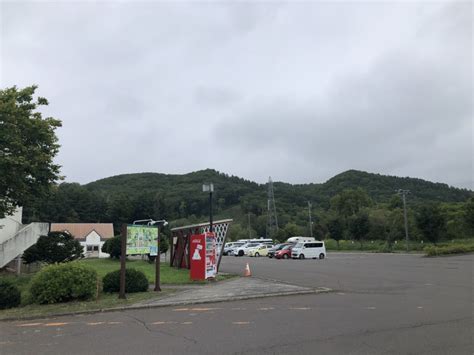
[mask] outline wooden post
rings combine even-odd
[[[160,252],[159,233],[159,227],[157,227],[157,254],[156,261],[155,280],[155,286],[154,291],[158,291],[157,292],[161,291],[160,284]]]
[[[125,286],[126,264],[126,251],[127,229],[127,224],[122,224],[121,235],[121,254],[120,259],[121,263],[120,274],[120,282],[119,299],[126,299],[125,290]]]

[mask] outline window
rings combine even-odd
[[[92,246],[91,245],[87,245],[86,249],[88,252],[92,251]]]
[[[316,246],[315,247],[319,248],[323,247],[323,243],[312,243]]]
[[[98,245],[94,245],[93,247],[93,251],[98,251],[99,249]]]

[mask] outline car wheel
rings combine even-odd
[[[255,257],[259,257],[260,255],[257,251],[255,254]]]
[[[304,254],[300,254],[299,259],[304,259],[305,258]]]
[[[319,259],[324,259],[325,257],[324,253],[322,253],[319,255]]]
[[[241,249],[238,253],[238,256],[243,256],[244,255],[244,251],[242,250]]]
[[[288,254],[284,254],[283,257],[284,259],[288,259],[289,257],[289,255]]]

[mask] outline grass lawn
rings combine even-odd
[[[41,317],[51,316],[64,313],[104,309],[118,307],[132,304],[143,300],[162,297],[176,291],[172,289],[165,289],[161,292],[157,293],[151,291],[149,292],[127,294],[127,300],[118,300],[118,293],[110,294],[100,292],[97,300],[78,302],[73,302],[44,305],[32,304],[29,288],[29,284],[34,274],[30,274],[18,276],[9,274],[1,274],[0,278],[9,280],[16,285],[20,289],[22,297],[21,307],[11,309],[0,310],[0,320],[8,318]],[[164,262],[160,266],[161,285],[204,284],[207,281],[192,281],[189,277],[189,270],[173,268]],[[98,276],[100,280],[108,273],[120,269],[120,263],[118,260],[106,259],[91,259],[74,260],[74,263],[79,263],[87,266],[97,271]],[[126,267],[136,269],[142,271],[146,276],[150,283],[154,283],[155,279],[155,264],[151,264],[146,261],[138,260],[127,260]],[[233,277],[236,275],[218,275],[217,281]]]
[[[140,301],[155,298],[160,298],[169,295],[175,291],[171,289],[166,289],[158,293],[153,291],[127,294],[127,300],[118,299],[118,294],[100,294],[97,300],[71,302],[63,303],[39,305],[40,304],[30,304],[20,307],[2,310],[0,310],[0,320],[10,318],[15,318],[20,319],[28,317],[49,317],[65,313],[71,313],[85,311],[89,311],[120,307],[131,305]]]
[[[160,268],[160,278],[161,284],[185,284],[194,283],[190,279],[189,274],[189,270],[170,267],[169,264],[161,263]],[[83,259],[75,262],[83,264],[97,271],[99,278],[102,279],[107,273],[120,269],[120,261],[112,259]],[[149,263],[147,261],[137,260],[127,260],[126,264],[126,268],[133,268],[142,271],[146,276],[150,283],[155,283],[155,264]]]

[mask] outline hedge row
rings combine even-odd
[[[424,250],[426,256],[435,256],[455,254],[461,254],[474,252],[474,244],[454,244],[456,245],[440,246],[433,246],[425,247]]]

